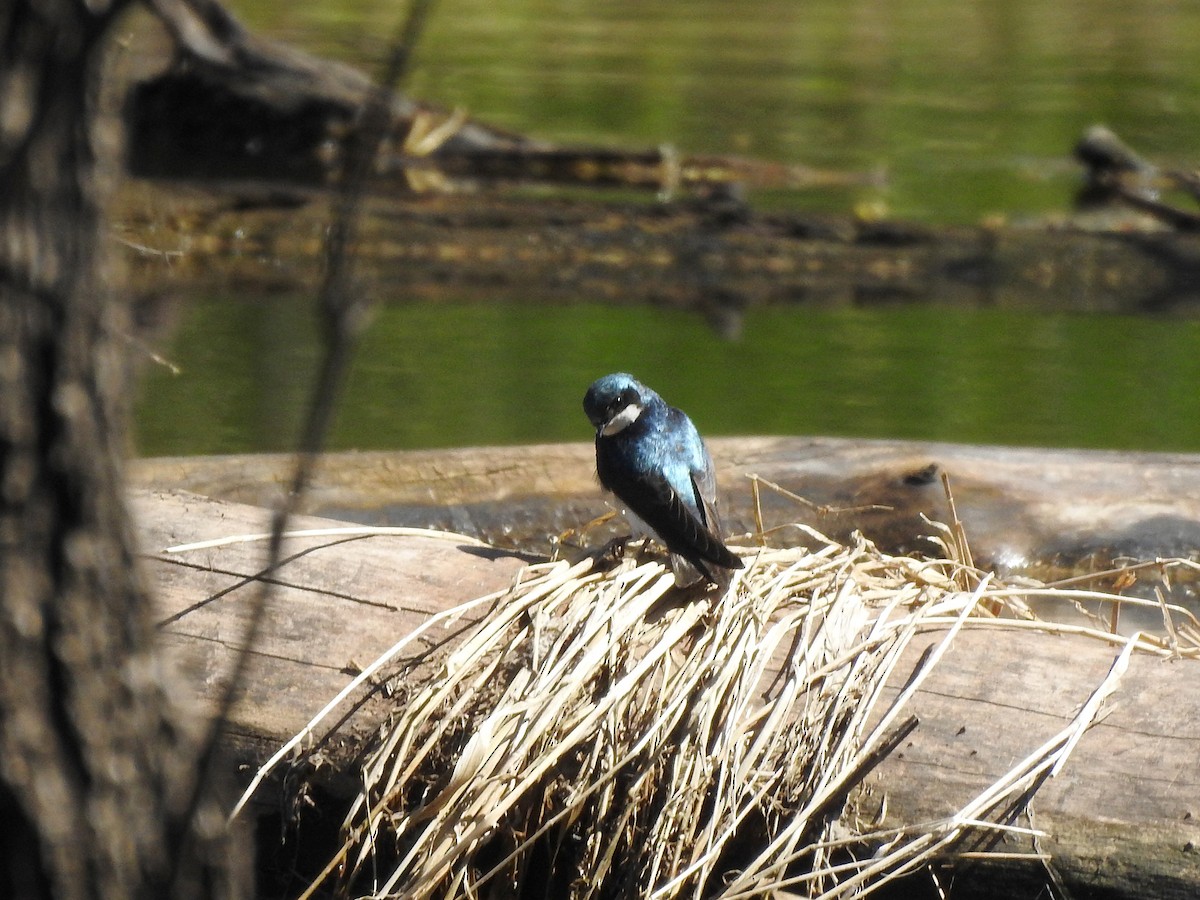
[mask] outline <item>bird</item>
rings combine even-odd
[[[667,404],[660,395],[625,372],[604,375],[589,386],[583,401],[584,412],[595,429],[596,470],[601,485],[622,503],[635,531],[654,535],[668,548],[676,586],[685,587],[703,580],[724,588],[729,583],[729,570],[742,569],[743,561],[726,546],[720,535],[713,462],[696,427],[684,412]]]

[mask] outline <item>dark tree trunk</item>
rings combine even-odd
[[[194,781],[195,749],[168,697],[168,678],[157,658],[147,600],[121,486],[130,371],[122,350],[129,310],[105,285],[101,273],[100,204],[104,179],[98,161],[96,100],[104,34],[124,0],[108,4],[75,0],[10,0],[0,5],[0,897],[113,898],[228,895],[231,891],[218,838],[203,839],[185,811]],[[224,832],[222,817],[202,814],[214,834]]]

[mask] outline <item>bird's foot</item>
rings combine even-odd
[[[594,566],[598,571],[608,571],[618,565],[625,558],[626,547],[630,540],[629,536],[613,538],[593,554]]]

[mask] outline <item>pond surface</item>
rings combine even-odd
[[[749,312],[741,340],[719,339],[700,317],[682,312],[586,306],[554,310],[477,304],[460,307],[397,305],[381,308],[358,354],[331,440],[337,448],[390,449],[591,439],[580,403],[589,381],[610,370],[629,369],[693,415],[706,434],[816,434],[1010,444],[1200,450],[1196,387],[1200,382],[1200,322],[1106,316],[1046,316],[988,311],[926,308],[798,312],[790,307]],[[320,353],[300,297],[282,296],[249,305],[218,298],[195,301],[172,354],[183,374],[150,373],[139,417],[142,448],[148,455],[289,450]]]
[[[755,207],[846,212],[857,207],[933,224],[1056,217],[1068,210],[1080,178],[1069,151],[1084,127],[1100,120],[1160,162],[1186,164],[1200,157],[1200,4],[1119,0],[1048,2],[854,2],[674,3],[445,0],[437,5],[410,81],[412,93],[507,128],[557,142],[633,147],[674,146],[680,153],[735,154],[838,171],[886,173],[886,183],[750,195]],[[818,310],[795,307],[751,310],[738,341],[723,340],[698,315],[654,309],[613,308],[587,296],[569,308],[469,303],[422,306],[394,296],[380,309],[357,358],[333,438],[333,447],[384,449],[589,439],[579,401],[590,380],[610,370],[630,370],[688,411],[708,434],[821,434],[1060,446],[1200,450],[1196,393],[1200,323],[1190,320],[912,307]],[[291,446],[318,355],[310,297],[232,290],[184,299],[178,328],[162,349],[181,374],[150,366],[138,410],[138,451],[146,455],[281,450]],[[402,10],[395,2],[240,3],[229,5],[253,29],[376,72]]]

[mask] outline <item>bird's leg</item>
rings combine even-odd
[[[617,515],[616,510],[609,510],[577,528],[568,528],[560,533],[555,541],[560,544],[574,543],[592,530],[605,524]]]
[[[649,536],[645,536],[640,539],[635,558],[636,563],[640,565],[653,555],[650,551],[652,540]],[[634,536],[632,535],[626,540],[630,541],[634,540]]]

